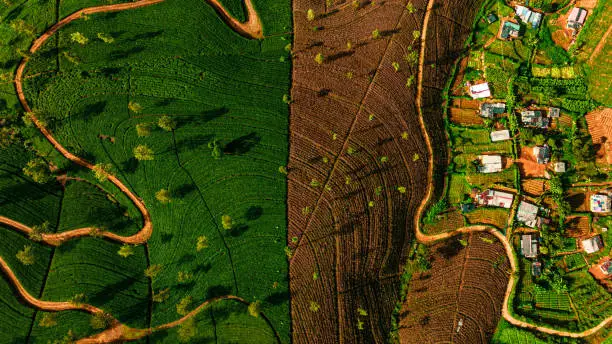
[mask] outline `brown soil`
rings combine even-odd
[[[433,257],[432,268],[428,271],[414,275],[410,285],[410,290],[400,314],[400,336],[403,343],[427,343],[442,342],[465,343],[488,343],[500,317],[506,287],[511,269],[502,244],[494,236],[487,233],[475,233],[464,236],[469,241],[466,249],[455,239],[449,239],[430,248]],[[481,238],[495,241],[493,243],[484,242]]]
[[[591,134],[592,139],[596,153],[596,162],[602,164],[608,164],[612,163],[612,108],[605,108],[603,109],[599,109],[589,113],[585,116],[590,134]]]
[[[571,216],[567,218],[565,223],[567,232],[568,232],[568,236],[576,238],[586,238],[590,236],[591,231],[591,227],[589,222],[589,218],[585,216]]]
[[[397,295],[401,266],[405,259],[405,250],[416,209],[426,189],[427,153],[415,105],[417,78],[411,87],[406,86],[407,78],[417,75],[417,65],[410,65],[403,59],[409,48],[418,51],[420,42],[413,42],[413,31],[421,29],[426,3],[422,0],[412,2],[418,11],[410,15],[403,4],[388,2],[365,3],[357,10],[348,5],[326,11],[324,1],[294,0],[295,35],[290,135],[290,150],[288,192],[289,236],[299,238],[297,245],[289,244],[295,251],[290,263],[293,335],[294,343],[364,343],[385,342],[389,332],[389,320]],[[357,330],[357,307],[367,310],[369,317],[362,317],[364,331]],[[308,23],[305,12],[311,7],[320,16]],[[311,300],[320,303],[321,309],[315,313],[309,310]],[[320,52],[327,58],[320,66],[313,59]],[[381,37],[373,40],[372,31],[379,29]],[[395,73],[392,62],[400,62],[400,70]],[[397,186],[406,186],[406,194],[399,193]],[[319,181],[322,186],[312,187],[311,180]],[[354,45],[350,51],[345,47],[348,40]],[[320,278],[313,280],[313,272],[317,272]],[[357,152],[348,154],[349,147]],[[323,29],[314,31],[314,25]],[[403,139],[402,132],[409,134]]]
[[[547,181],[544,179],[522,179],[522,190],[527,194],[534,197],[537,197],[545,193],[549,189]]]
[[[536,159],[533,153],[532,147],[522,147],[520,150],[520,158],[514,162],[519,166],[519,168],[523,177],[544,177],[546,169],[546,164],[538,164]]]
[[[595,8],[597,4],[598,0],[577,0],[575,6],[578,7],[580,7],[589,10],[589,12]]]

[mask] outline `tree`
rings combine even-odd
[[[51,180],[52,178],[48,165],[45,161],[40,158],[35,158],[37,159],[30,160],[23,169],[23,173],[37,183],[43,184]]]
[[[320,53],[317,53],[314,59],[316,63],[320,65],[324,63],[325,58],[323,54],[319,52]]]
[[[419,30],[415,30],[412,32],[413,40],[414,41],[418,40],[421,36],[421,32]]]
[[[108,328],[114,319],[113,318],[110,314],[103,311],[99,311],[94,314],[90,319],[90,324],[93,329],[104,329]]]
[[[398,186],[397,189],[401,194],[405,194],[406,192],[406,187],[402,186]]]
[[[361,316],[368,316],[368,312],[364,309],[360,307],[357,310],[358,314]]]
[[[21,19],[19,19],[11,21],[10,25],[12,29],[18,33],[21,33],[32,37],[36,35],[36,28],[32,25],[28,23]]]
[[[307,19],[308,21],[312,21],[314,20],[316,16],[315,17],[315,13],[313,9],[308,9],[307,12]]]
[[[142,111],[142,107],[139,103],[132,101],[131,100],[128,104],[128,109],[133,112],[135,113],[139,113]]]
[[[138,146],[134,148],[133,152],[136,159],[140,161],[147,161],[154,160],[154,154],[152,149],[151,149],[146,145],[138,145]]]
[[[28,235],[30,239],[37,242],[42,241],[43,237],[43,234],[47,233],[50,225],[51,224],[47,221],[46,221],[42,223],[43,224],[33,226],[31,231]]]
[[[13,128],[7,127],[4,127],[0,128],[0,148],[5,148],[14,143],[18,140],[17,139],[18,130]]]
[[[152,130],[152,124],[150,123],[145,123],[147,122],[143,123],[139,123],[136,125],[136,129],[138,137],[145,137],[150,135]]]
[[[286,166],[279,166],[278,171],[282,174],[287,175],[288,173]]]
[[[190,308],[193,301],[192,297],[191,296],[187,296],[183,298],[182,298],[178,304],[176,306],[176,310],[179,315],[186,315],[189,311],[188,309]]]
[[[352,43],[350,40],[346,42],[346,49],[350,51],[352,48]]]
[[[152,301],[156,303],[161,303],[165,301],[169,298],[169,294],[170,290],[168,287],[157,292],[153,292]]]
[[[113,165],[109,163],[99,163],[95,165],[94,165],[93,169],[94,175],[97,180],[101,182],[103,182],[107,180]]]
[[[110,44],[114,42],[114,38],[110,35],[103,33],[97,33],[97,37],[105,43]]]
[[[318,312],[320,308],[320,306],[317,302],[313,301],[310,301],[309,309],[313,312]]]
[[[191,282],[193,279],[193,273],[181,271],[180,270],[177,274],[177,281],[179,284],[183,284]]]
[[[223,215],[221,221],[222,219],[222,225],[225,230],[231,230],[233,226],[233,222],[231,217],[228,215]]]
[[[126,244],[125,244],[121,246],[117,253],[121,256],[121,257],[126,258],[134,254],[134,250],[133,246]]]
[[[540,134],[533,136],[534,143],[538,146],[539,146],[543,145],[546,141],[546,137],[544,135]]]
[[[70,299],[70,303],[75,306],[77,307],[83,305],[87,300],[87,298],[85,294],[84,293],[80,293],[75,295]]]
[[[419,54],[417,51],[410,49],[410,51],[406,54],[403,56],[404,60],[410,65],[415,65],[418,61]]]
[[[57,325],[56,313],[50,313],[46,312],[48,313],[43,313],[40,320],[38,324],[41,327],[50,328],[48,327],[53,327]]]
[[[249,315],[250,315],[257,318],[258,317],[259,317],[261,310],[261,303],[260,301],[257,301],[250,303],[248,307],[248,311]]]
[[[18,251],[16,255],[16,257],[22,264],[27,266],[32,265],[34,264],[36,259],[33,252],[32,251],[32,245],[26,245],[23,250]]]
[[[190,317],[180,324],[178,330],[179,341],[182,343],[187,343],[191,342],[193,338],[197,335],[197,328],[195,324],[195,320],[194,317]]]
[[[416,12],[416,9],[411,1],[409,1],[406,6],[406,8],[410,14],[414,14],[412,13]]]
[[[202,235],[203,236],[199,236],[197,240],[196,249],[199,253],[201,251],[204,249],[208,248],[209,246],[208,238],[206,236]]]
[[[165,115],[160,118],[158,122],[158,126],[164,130],[168,131],[172,131],[176,129],[177,125],[176,121],[168,115]]]
[[[72,41],[73,41],[82,45],[86,45],[88,43],[89,39],[79,32],[75,32],[70,35]]]
[[[374,29],[376,30],[373,30],[371,35],[372,37],[372,39],[379,39],[381,37],[379,29]]]
[[[208,143],[208,148],[212,149],[211,156],[215,159],[219,159],[221,158],[223,154],[222,147],[218,140],[214,139]]]
[[[155,195],[155,197],[159,202],[163,204],[167,204],[171,202],[172,200],[170,191],[167,189],[162,189],[158,191],[157,191]]]
[[[413,84],[415,80],[415,76],[413,75],[411,75],[407,80],[405,86],[408,88],[412,87]]]
[[[395,72],[398,72],[400,69],[400,65],[399,63],[394,61],[393,63],[392,61],[392,67],[394,68]]]
[[[162,265],[158,264],[154,264],[152,265],[151,265],[144,270],[144,275],[149,278],[151,279],[155,279],[158,276],[162,269]]]

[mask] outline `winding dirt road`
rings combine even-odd
[[[212,303],[222,300],[235,300],[245,304],[249,302],[237,296],[231,295],[226,295],[207,300],[189,313],[178,320],[152,328],[144,329],[134,329],[120,323],[117,319],[113,318],[108,329],[91,337],[81,339],[76,343],[109,343],[128,340],[135,340],[149,335],[154,332],[172,328],[179,325],[205,308]],[[103,312],[100,308],[87,304],[77,304],[70,302],[60,302],[40,300],[29,294],[5,261],[0,256],[0,269],[10,281],[13,287],[24,301],[32,307],[40,310],[52,312],[70,310],[77,310],[95,314]],[[63,27],[85,15],[121,11],[153,5],[166,0],[141,0],[135,2],[91,7],[80,10],[64,18],[51,27],[34,41],[29,51],[31,55],[36,53],[50,37]],[[98,233],[103,237],[124,244],[141,244],[146,242],[151,236],[153,229],[150,213],[143,201],[115,176],[105,172],[106,178],[126,194],[142,214],[144,224],[138,233],[131,236],[122,236],[106,231]],[[258,15],[251,0],[245,0],[248,16],[247,22],[243,23],[232,17],[226,9],[216,0],[206,0],[219,14],[224,21],[239,34],[251,39],[258,39],[263,38],[263,29]],[[55,139],[52,134],[33,114],[32,121],[49,142],[66,158],[74,163],[89,169],[93,171],[94,165],[70,152]],[[89,236],[97,229],[92,227],[86,227],[59,233],[42,235],[42,242],[48,245],[57,246],[68,240],[80,237]],[[15,75],[14,82],[19,100],[26,112],[33,113],[23,93],[23,74],[30,57],[26,57],[20,62]],[[33,231],[31,227],[6,217],[0,216],[0,223],[27,234]],[[268,321],[266,317],[262,312],[262,317]]]
[[[517,271],[516,257],[512,246],[509,241],[510,235],[506,236],[498,230],[493,227],[480,225],[464,227],[448,232],[435,235],[428,235],[423,232],[421,226],[421,219],[426,207],[429,203],[433,190],[433,183],[429,182],[427,186],[427,190],[426,195],[419,206],[415,218],[416,237],[419,242],[424,243],[432,243],[441,240],[447,239],[460,234],[475,232],[488,232],[494,235],[503,245],[511,265],[512,273],[510,276],[503,303],[502,314],[505,320],[515,326],[529,329],[553,335],[576,338],[580,338],[589,336],[597,332],[609,324],[612,320],[612,316],[605,319],[595,327],[579,333],[573,332],[562,331],[532,324],[515,318],[509,311],[509,299],[513,292]],[[425,46],[427,37],[429,20],[436,0],[430,0],[427,7],[422,30],[418,70],[417,95],[416,101],[419,117],[420,125],[423,132],[430,157],[428,167],[428,180],[432,181],[434,168],[433,151],[430,137],[426,129],[421,104],[422,106],[423,75],[425,60]]]

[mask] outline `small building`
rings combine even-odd
[[[532,110],[525,110],[521,112],[521,120],[523,125],[532,127],[541,128],[543,129],[548,127],[549,123],[549,119],[543,116],[542,112],[537,110],[536,111]]]
[[[521,236],[521,252],[524,257],[529,258],[533,258],[537,257],[538,251],[538,247],[537,240],[535,236],[536,235],[526,234]]]
[[[508,21],[504,21],[501,30],[500,34],[500,38],[504,39],[517,38],[519,37],[520,31],[520,25],[516,23]]]
[[[611,198],[607,195],[601,194],[596,194],[591,196],[590,201],[590,208],[592,212],[600,213],[604,213],[612,211],[611,210],[612,202]]]
[[[523,6],[519,5],[515,7],[515,11],[517,15],[523,23],[530,25],[533,29],[538,28],[542,20],[543,16],[541,13],[535,12],[528,8]]]
[[[487,118],[491,118],[491,119],[498,115],[505,113],[506,109],[506,107],[505,103],[482,103],[480,106],[480,116],[483,117]]]
[[[538,206],[528,203],[524,201],[521,201],[518,208],[516,218],[517,216],[517,220],[525,224],[530,227],[534,228],[538,222],[538,216],[537,218],[538,210]]]
[[[566,171],[566,164],[563,162],[555,162],[553,165],[553,169],[555,173],[565,173]]]
[[[579,30],[584,24],[587,16],[587,11],[584,9],[576,7],[574,7],[570,13],[567,20],[567,25],[565,26],[569,29]]]
[[[497,21],[498,20],[498,16],[494,13],[490,13],[486,16],[486,20],[488,24],[491,24]]]
[[[550,162],[551,154],[551,150],[549,146],[545,144],[545,145],[541,146],[537,146],[533,148],[533,154],[535,157],[538,164],[546,164]]]
[[[604,261],[599,267],[603,274],[607,276],[611,274],[612,272],[612,262],[608,259]]]
[[[491,96],[491,94],[488,83],[486,82],[484,83],[478,84],[470,86],[470,94],[474,100],[475,99],[486,98]]]
[[[512,206],[514,195],[504,192],[489,189],[481,193],[477,194],[475,198],[479,205],[488,206],[500,207],[508,209]]]
[[[548,117],[553,118],[559,118],[560,116],[560,110],[559,108],[551,107],[548,111]]]
[[[478,172],[483,173],[494,173],[503,171],[503,166],[502,157],[499,155],[481,155],[477,157],[480,160],[481,164],[478,169]]]
[[[493,142],[497,142],[501,141],[510,140],[511,139],[509,130],[502,130],[498,131],[494,131],[490,133],[491,141]]]
[[[603,248],[603,244],[600,236],[596,234],[596,236],[586,239],[581,242],[583,250],[588,254],[591,254],[597,252]]]
[[[538,277],[541,275],[542,271],[542,263],[538,261],[534,261],[532,264],[531,268],[531,272],[532,276],[537,277]]]

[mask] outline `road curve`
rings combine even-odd
[[[417,215],[414,220],[415,232],[417,240],[422,243],[432,243],[439,240],[447,239],[460,234],[475,232],[488,232],[495,236],[503,245],[511,265],[512,273],[510,276],[504,298],[502,310],[502,315],[506,321],[517,327],[525,328],[553,335],[576,338],[586,337],[595,333],[609,324],[612,320],[612,316],[605,319],[593,328],[578,333],[574,332],[562,331],[532,324],[515,318],[509,311],[509,300],[513,290],[517,269],[515,255],[512,246],[507,237],[498,230],[490,226],[477,225],[459,228],[453,231],[434,235],[428,235],[423,232],[421,226],[421,219],[424,213],[425,209],[431,198],[433,190],[433,172],[434,168],[433,155],[433,150],[430,137],[426,129],[423,117],[422,106],[423,75],[425,59],[425,47],[430,16],[434,7],[435,0],[430,0],[428,3],[423,23],[418,69],[417,94],[416,102],[420,126],[423,133],[430,157],[428,167],[428,180],[427,191],[417,210]]]

